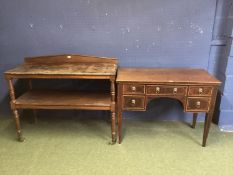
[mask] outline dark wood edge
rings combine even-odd
[[[146,111],[146,109],[144,108],[122,108],[123,111]]]
[[[213,95],[202,95],[196,94],[198,95],[186,95],[189,97],[211,97]]]
[[[54,74],[56,75],[50,74],[27,74],[29,75],[21,74],[12,74],[4,73],[5,79],[11,79],[15,78],[22,79],[31,79],[35,78],[42,79],[113,79],[111,78],[116,76],[114,75],[62,75]]]
[[[118,59],[116,58],[101,57],[85,55],[75,54],[64,54],[60,55],[52,55],[44,56],[30,57],[26,57],[24,60],[25,63],[28,64],[43,64],[46,58],[46,63],[76,63],[80,62],[87,63],[107,63],[118,64]]]
[[[197,86],[219,86],[223,83],[222,82],[216,83],[212,83],[208,82],[206,83],[200,82],[202,83],[198,82],[190,82],[192,83],[184,82],[143,82],[127,81],[117,81],[117,80],[116,78],[116,83],[119,84],[136,84],[141,85],[139,84],[143,85],[141,84],[148,85],[153,85],[155,84],[159,86],[160,85],[169,85],[173,86],[171,85],[176,86],[176,85],[179,86],[194,86],[192,85]]]
[[[204,113],[209,111],[209,109],[205,110],[186,110],[183,112],[187,112],[198,113]]]
[[[111,105],[109,103],[109,106],[84,106],[66,105],[57,106],[56,104],[56,106],[50,105],[30,105],[14,104],[15,108],[20,109],[75,109],[92,110],[109,110],[111,109]]]

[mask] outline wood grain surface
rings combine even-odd
[[[42,64],[38,65],[24,64],[20,65],[15,68],[12,69],[5,72],[5,74],[24,75],[115,75],[116,73],[117,66],[115,64],[105,63],[88,64],[86,63],[66,63],[64,64],[54,64],[56,65]]]
[[[192,84],[199,83],[197,84],[203,83],[216,84],[220,84],[221,82],[212,76],[206,71],[202,69],[184,69],[174,68],[168,69],[148,68],[119,68],[118,71],[117,80],[115,81],[120,82],[130,82],[151,83],[166,83],[164,84],[171,83],[190,83],[188,84],[194,83]]]

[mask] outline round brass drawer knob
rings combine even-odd
[[[199,88],[198,90],[199,94],[202,94],[203,92],[203,88]]]
[[[159,93],[160,91],[160,87],[156,87],[156,93]]]
[[[131,102],[132,104],[136,104],[136,100],[134,99],[132,99]]]
[[[133,85],[131,89],[133,90],[131,91],[136,91],[136,87],[134,86]]]
[[[199,108],[200,108],[201,102],[199,101],[196,102],[196,107]]]
[[[173,94],[177,94],[178,89],[176,88],[173,89]]]

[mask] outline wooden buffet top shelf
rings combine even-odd
[[[38,65],[30,64],[24,64],[20,65],[15,68],[12,69],[5,72],[5,74],[10,75],[16,75],[14,76],[21,75],[115,75],[117,66],[115,64],[105,63],[97,63],[93,64],[81,63],[65,63],[63,64],[42,64]]]
[[[96,57],[92,56],[74,55],[59,55],[57,56],[46,56],[29,58],[25,58],[24,63],[16,67],[5,72],[6,78],[82,78],[103,79],[108,79],[112,76],[116,77],[117,65],[118,61],[114,58]]]

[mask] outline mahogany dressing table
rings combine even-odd
[[[221,82],[212,76],[206,71],[201,69],[156,69],[150,68],[146,69],[142,68],[119,68],[116,83],[117,81],[117,91],[118,131],[119,143],[123,142],[122,141],[122,111],[145,111],[148,103],[152,99],[164,97],[171,98],[178,100],[182,104],[184,112],[193,112],[193,120],[192,127],[195,128],[198,112],[206,112],[204,127],[202,146],[206,146],[207,137],[208,137],[209,130],[213,115],[215,104],[217,92]]]

